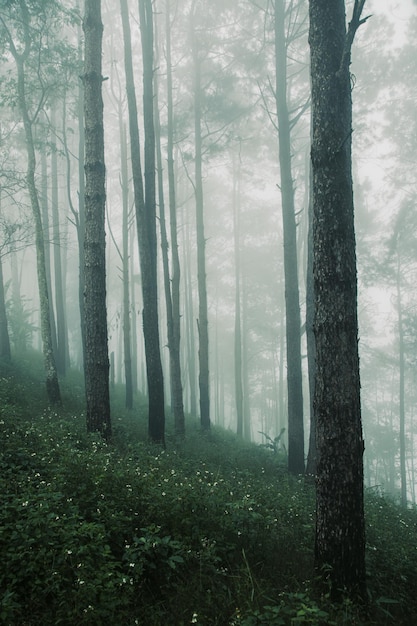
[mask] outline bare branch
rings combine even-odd
[[[372,16],[370,15],[364,18],[361,18],[362,13],[366,0],[355,0],[351,21],[350,21],[346,35],[345,43],[340,65],[338,72],[338,75],[342,75],[343,73],[348,71],[351,61],[351,51],[354,39],[358,28],[368,20]]]

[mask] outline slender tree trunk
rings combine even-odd
[[[153,107],[154,92],[153,87],[153,25],[152,0],[139,0],[139,9],[143,67],[143,104],[144,126],[144,212],[142,225],[145,229],[147,249],[147,257],[142,277],[144,308],[143,317],[149,398],[149,434],[152,441],[164,444],[165,440],[165,423],[164,386],[160,347],[158,313],[157,249],[155,173],[155,137]]]
[[[25,71],[25,61],[30,52],[31,44],[29,29],[29,17],[25,3],[24,5],[25,15],[22,15],[25,35],[25,47],[23,52],[18,54],[15,48],[12,52],[16,63],[18,78],[18,99],[24,127],[28,162],[27,166],[26,179],[35,225],[37,269],[39,296],[40,303],[41,333],[46,376],[46,388],[49,402],[53,405],[61,405],[61,397],[53,349],[50,315],[50,296],[47,283],[44,240],[40,206],[38,192],[35,181],[36,161],[33,136],[32,122],[29,116],[26,98]]]
[[[78,196],[78,213],[77,230],[79,261],[79,272],[78,291],[80,318],[81,342],[82,346],[83,366],[85,371],[85,355],[86,349],[85,326],[84,294],[85,276],[84,242],[85,234],[85,180],[84,176],[85,158],[85,137],[83,116],[84,114],[84,89],[81,79],[78,84],[77,112],[78,128],[78,183],[79,187]],[[82,58],[81,33],[78,32],[78,54],[80,62]]]
[[[85,380],[87,407],[87,430],[90,432],[99,431],[105,439],[111,438],[111,425],[109,391],[109,366],[107,324],[106,291],[105,218],[105,174],[102,84],[102,67],[101,60],[103,27],[101,17],[101,0],[85,0],[85,10],[83,24],[85,40],[84,107],[85,135],[85,222],[84,255],[85,264],[84,277],[85,347]]]
[[[190,232],[188,220],[186,220],[186,244],[184,247],[184,257],[185,279],[184,292],[186,336],[187,356],[186,361],[188,365],[188,376],[190,388],[190,414],[197,417],[197,393],[196,370],[196,345],[195,336],[194,313],[192,282],[191,269],[191,251]]]
[[[195,193],[196,215],[198,284],[199,304],[198,330],[199,342],[199,349],[198,353],[199,363],[200,418],[203,430],[210,430],[210,400],[209,377],[209,346],[208,323],[207,285],[206,270],[206,245],[204,219],[204,209],[202,163],[201,99],[201,61],[196,32],[193,25],[192,40],[192,51],[194,71],[194,121],[195,143]]]
[[[133,228],[131,233],[129,229],[130,237],[129,241],[130,259],[130,291],[131,313],[131,350],[132,372],[132,385],[134,394],[138,393],[138,348],[137,325],[136,298],[135,277],[134,268],[135,270],[134,259],[134,242]]]
[[[251,427],[250,389],[248,358],[248,302],[246,280],[245,274],[243,274],[242,279],[242,375],[243,397],[243,438],[250,442],[252,438]]]
[[[150,440],[164,445],[165,439],[164,385],[160,349],[158,318],[156,210],[155,203],[155,140],[153,114],[153,24],[151,3],[147,0],[139,0],[143,60],[145,148],[145,191],[143,185],[140,152],[138,118],[131,50],[131,40],[127,0],[121,0],[120,4],[123,27],[127,99],[128,103],[132,167],[142,285],[143,303],[143,325],[149,404],[148,428]]]
[[[315,563],[317,571],[328,577],[332,596],[337,599],[343,591],[349,596],[366,601],[364,508],[363,495],[363,442],[361,416],[357,308],[357,289],[351,154],[352,112],[350,65],[351,46],[360,18],[363,2],[355,0],[354,13],[347,32],[344,0],[310,0],[310,32],[313,125],[311,154],[313,171],[314,241],[314,274],[316,361],[315,410],[317,425],[317,489]]]
[[[285,0],[275,0],[275,34],[276,98],[279,138],[279,162],[280,166],[284,248],[285,297],[286,313],[287,386],[288,390],[288,468],[292,474],[304,474],[304,439],[301,349],[301,322],[300,313],[297,250],[297,236],[294,201],[294,191],[292,175],[290,121],[287,98],[287,46],[285,34]]]
[[[405,423],[405,360],[404,339],[403,318],[401,292],[401,265],[398,252],[397,255],[397,269],[396,278],[398,327],[399,365],[399,411],[400,433],[400,479],[401,505],[407,507],[407,490],[406,467],[406,446]]]
[[[8,326],[5,299],[4,284],[3,273],[3,261],[0,254],[0,358],[8,363],[11,359],[11,355],[10,342],[8,330]]]
[[[122,120],[122,112],[120,107],[119,112],[121,147],[121,175],[122,197],[123,212],[122,223],[122,256],[123,310],[123,335],[124,357],[125,379],[125,407],[130,410],[133,408],[133,391],[132,368],[131,341],[131,315],[129,269],[129,190],[126,128]]]
[[[242,335],[241,314],[241,274],[240,251],[240,190],[239,185],[240,169],[235,157],[233,165],[233,216],[234,238],[235,281],[235,310],[234,333],[234,367],[235,389],[235,399],[237,422],[237,434],[243,438],[244,426],[243,404],[244,406],[243,391]]]
[[[51,164],[51,174],[52,192],[51,196],[52,212],[54,273],[55,285],[55,299],[57,344],[56,361],[59,374],[65,375],[68,352],[68,343],[66,333],[66,311],[64,299],[63,280],[61,249],[60,218],[58,205],[59,201],[58,184],[58,158],[56,142],[53,134],[52,139]],[[51,121],[52,123],[52,133],[56,133],[56,117],[54,109],[52,109]]]
[[[45,257],[45,262],[46,278],[49,297],[49,312],[51,329],[52,347],[55,360],[57,360],[57,353],[58,349],[54,306],[53,305],[52,273],[51,268],[51,233],[49,213],[48,184],[48,173],[46,147],[48,138],[47,131],[45,126],[42,140],[44,144],[40,153],[41,177],[41,187],[39,196],[40,200],[42,225],[43,229]]]
[[[172,315],[172,346],[170,350],[172,365],[172,393],[175,428],[178,435],[184,436],[185,428],[180,353],[181,337],[180,282],[181,276],[178,243],[176,195],[174,165],[174,119],[171,48],[170,0],[166,0],[166,52],[167,74],[167,160],[170,222],[172,274],[171,281]]]
[[[171,407],[174,418],[175,433],[179,437],[183,437],[185,433],[185,425],[181,376],[180,349],[180,323],[179,300],[179,271],[176,214],[174,180],[174,174],[172,158],[173,142],[172,136],[173,132],[172,94],[166,98],[170,104],[168,108],[168,135],[172,135],[169,141],[168,160],[171,177],[169,175],[169,189],[171,244],[173,267],[173,276],[171,281],[169,263],[169,247],[166,223],[161,142],[158,91],[156,83],[155,94],[155,124],[157,155],[158,185],[159,210],[165,298],[166,306],[167,327],[170,379]],[[169,18],[168,22],[167,43],[167,64],[170,65],[170,37]],[[175,301],[177,318],[174,321],[174,292],[176,297]],[[168,87],[172,91],[172,76],[171,83]],[[171,77],[171,67],[167,72]],[[174,272],[175,267],[178,273]]]

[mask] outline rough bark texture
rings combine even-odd
[[[310,428],[308,452],[306,470],[306,474],[312,476],[316,475],[316,423],[314,409],[314,390],[315,384],[316,354],[314,330],[314,296],[313,273],[313,204],[312,193],[310,193],[308,208],[308,217],[309,225],[308,229],[307,254],[306,300],[306,331],[307,351],[308,371],[310,410]],[[312,192],[312,185],[311,181],[312,175],[310,171],[310,188]]]
[[[297,239],[291,157],[290,118],[287,99],[287,47],[285,33],[285,0],[275,0],[275,35],[276,99],[279,139],[279,156],[283,227],[286,325],[287,384],[288,396],[288,468],[291,473],[296,474],[304,473],[304,433],[301,355],[301,323],[299,299],[297,249]]]
[[[107,439],[111,436],[110,404],[109,399],[109,369],[106,300],[105,243],[105,172],[101,58],[103,25],[101,19],[101,0],[85,0],[85,11],[83,23],[85,38],[84,109],[85,143],[85,222],[84,255],[85,264],[84,279],[85,349],[85,378],[87,409],[87,428],[89,432],[98,431]]]
[[[358,342],[356,262],[351,162],[352,106],[349,67],[351,38],[347,37],[344,0],[310,0],[310,33],[313,121],[312,151],[314,219],[314,272],[316,363],[315,409],[317,424],[317,507],[315,563],[318,572],[327,565],[332,594],[336,598],[343,589],[352,597],[366,597],[364,550],[365,542],[363,496],[363,444],[361,418]]]

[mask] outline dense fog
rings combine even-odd
[[[155,0],[154,112],[157,148],[157,203],[159,330],[167,406],[171,402],[169,354],[160,226],[167,228],[170,282],[173,270],[171,201],[175,202],[180,279],[181,365],[185,412],[198,416],[198,359],[199,311],[196,206],[197,199],[195,107],[199,98],[203,209],[209,341],[210,422],[234,431],[239,429],[238,411],[243,412],[241,431],[248,440],[267,444],[277,438],[277,446],[287,449],[287,365],[282,193],[277,106],[281,86],[276,70],[285,63],[287,105],[296,228],[304,417],[305,457],[308,451],[310,423],[306,330],[306,299],[310,188],[310,88],[307,2],[286,2],[284,59],[278,59],[270,2]],[[416,47],[417,8],[410,0],[369,0],[364,8],[367,19],[356,34],[351,69],[353,108],[353,168],[359,293],[358,298],[362,411],[365,446],[364,466],[366,486],[377,486],[398,498],[405,480],[407,499],[415,503],[415,437],[417,312],[415,291],[417,264],[415,241],[417,52]],[[82,369],[83,361],[79,300],[80,162],[80,111],[83,33],[77,15],[82,11],[70,2],[59,3],[67,9],[63,16],[50,15],[48,25],[32,21],[39,38],[27,65],[26,88],[36,156],[36,184],[40,201],[57,361],[61,375],[70,367]],[[118,2],[103,1],[103,87],[106,177],[106,273],[110,376],[112,384],[125,385],[124,306],[128,297],[134,395],[147,390],[142,318],[143,307],[133,191],[122,26]],[[27,163],[24,131],[17,104],[16,64],[10,51],[10,40],[21,55],[25,37],[18,21],[9,20],[2,6],[0,91],[1,261],[12,352],[41,347],[39,290],[36,269],[35,226],[25,179]],[[141,147],[143,157],[142,58],[137,2],[130,2],[129,12]],[[168,179],[169,141],[172,149],[175,197],[172,201]],[[241,405],[236,404],[237,358],[239,362]],[[196,62],[200,70],[196,91]]]

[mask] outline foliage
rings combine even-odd
[[[82,381],[73,371],[63,392],[66,409],[58,413],[45,408],[45,389],[38,383],[42,376],[42,360],[27,352],[24,360],[0,371],[0,418],[1,440],[0,469],[1,517],[0,530],[0,623],[33,625],[72,624],[96,625],[112,623],[153,625],[208,624],[252,626],[290,624],[408,624],[417,611],[413,586],[417,573],[417,517],[414,510],[402,510],[392,502],[373,493],[367,496],[368,535],[369,615],[363,618],[358,608],[346,602],[336,606],[315,590],[312,553],[314,534],[314,493],[310,483],[289,477],[278,456],[267,449],[243,443],[232,434],[217,430],[203,436],[194,421],[187,424],[187,440],[176,445],[174,429],[167,434],[167,451],[146,442],[146,411],[144,406],[136,416],[115,407],[115,435],[112,444],[106,444],[96,435],[86,435],[82,410]],[[122,390],[116,390],[113,407],[121,406]]]

